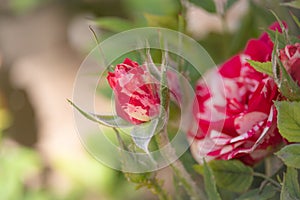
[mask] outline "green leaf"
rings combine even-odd
[[[300,0],[295,0],[295,1],[284,3],[283,3],[280,5],[287,6],[295,8],[300,9]]]
[[[279,151],[275,153],[287,166],[292,167],[299,169],[300,169],[300,144],[292,144],[284,147]]]
[[[133,23],[128,20],[122,19],[123,18],[113,17],[102,17],[95,20],[96,26],[97,24],[100,28],[108,30],[114,32],[120,32],[131,29],[135,27]]]
[[[216,12],[216,6],[214,0],[190,0],[190,2],[191,2],[197,6],[198,6],[209,12],[214,13]]]
[[[272,63],[270,62],[261,62],[250,60],[246,61],[254,68],[258,71],[262,73],[264,73],[272,77],[273,75],[272,67]]]
[[[88,113],[84,111],[81,109],[71,101],[67,99],[68,102],[85,117],[90,120],[98,123],[105,126],[118,128],[125,127],[131,127],[134,125],[130,123],[118,116],[106,115],[99,115],[91,113]]]
[[[298,28],[300,28],[300,22],[298,18],[291,12],[290,13],[295,23],[297,24]]]
[[[280,199],[283,200],[296,200],[300,199],[300,189],[298,179],[298,173],[296,169],[289,167],[288,167],[286,172],[283,178],[282,188],[281,193]]]
[[[299,102],[278,101],[274,103],[276,107],[278,112],[277,121],[280,134],[290,142],[300,142],[300,102]]]
[[[208,199],[211,200],[221,200],[221,198],[217,190],[215,178],[212,171],[208,165],[207,164],[205,160],[204,161],[204,176],[205,190],[208,196]]]
[[[266,185],[262,190],[260,189],[255,189],[251,190],[246,193],[242,195],[237,199],[235,200],[271,200],[275,199],[274,197],[276,194],[277,193],[274,187],[270,185]]]
[[[279,31],[269,30],[270,29],[266,30],[266,31],[273,42],[274,44],[276,40],[276,38],[277,36],[278,48],[281,49],[285,47],[287,42],[286,41],[284,34],[277,32]]]
[[[142,149],[147,153],[149,153],[148,148],[148,146],[157,129],[158,121],[159,123],[159,118],[155,118],[157,119],[154,119],[149,122],[134,126],[131,132],[131,135],[133,140],[136,145],[137,146]]]
[[[208,163],[208,164],[212,170],[216,180],[217,185],[222,188],[227,189],[231,191],[237,192],[241,192],[245,191],[251,186],[253,179],[253,172],[252,168],[245,165],[241,162],[237,160],[227,160],[229,161],[221,160],[215,160]]]

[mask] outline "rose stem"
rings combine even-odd
[[[170,198],[166,192],[156,179],[155,178],[153,179],[149,179],[149,182],[152,187],[154,191],[153,192],[154,194],[158,194],[157,195],[160,200],[170,200]]]
[[[171,164],[171,168],[176,177],[178,178],[187,192],[190,197],[194,200],[205,199],[205,196],[203,191],[199,189],[199,188],[184,167],[182,163],[178,158],[176,161],[175,161]],[[160,149],[165,148],[166,150],[165,152],[161,152],[163,157],[168,160],[170,157],[172,158],[176,157],[176,153],[174,149],[170,146],[170,144],[167,132],[167,128],[165,127],[163,131],[155,136],[155,138],[157,142]]]
[[[182,163],[178,158],[170,165],[174,174],[178,179],[181,183],[192,200],[196,200],[205,199],[204,193],[196,184],[184,167]],[[160,90],[161,104],[160,118],[162,118],[162,113],[166,113],[166,117],[168,117],[169,104],[170,100],[170,95],[167,82],[166,68],[167,58],[167,51],[162,51],[163,55],[161,69],[161,74],[162,74]],[[169,158],[177,158],[175,150],[171,145],[168,136],[167,126],[163,126],[163,131],[155,135],[155,139],[158,145],[159,149],[166,149],[166,151],[160,151],[165,160],[169,160]]]
[[[170,200],[170,199],[168,195],[161,185],[159,183],[156,178],[150,178],[152,179],[148,179],[148,186],[150,186],[153,190],[152,192],[157,195],[160,200]],[[119,144],[123,150],[129,151],[129,150],[123,141],[118,130],[117,129],[113,127],[114,132],[115,131],[117,138],[119,142]]]

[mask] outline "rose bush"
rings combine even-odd
[[[115,99],[115,105],[117,114],[124,119],[134,124],[139,124],[150,120],[159,114],[160,107],[159,88],[159,81],[157,80],[150,74],[145,65],[139,66],[138,63],[126,58],[123,63],[116,65],[114,72],[109,72],[107,78],[109,84],[114,91]]]
[[[240,160],[249,165],[255,164],[271,152],[274,147],[283,141],[276,126],[276,110],[272,102],[278,97],[278,89],[272,78],[264,74],[257,71],[248,64],[247,59],[262,62],[270,61],[273,47],[273,44],[267,33],[263,33],[259,39],[253,39],[249,40],[243,52],[234,56],[215,69],[208,71],[203,78],[199,80],[196,86],[196,98],[194,104],[194,118],[198,125],[191,129],[187,135],[191,143],[191,151],[194,157],[199,163],[203,163],[203,157],[207,160],[220,159],[226,160],[235,158]],[[281,31],[279,24],[275,23],[269,29]]]
[[[280,56],[279,54],[280,59],[287,70],[291,75],[294,80],[300,85],[300,43],[297,43],[293,45],[288,45],[284,48],[280,50]]]

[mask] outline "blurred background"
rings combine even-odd
[[[1,140],[0,155],[0,200],[6,200],[35,199],[39,200],[48,199],[66,200],[131,199],[156,199],[147,189],[136,190],[134,184],[128,182],[122,173],[109,168],[94,160],[84,149],[77,134],[73,118],[72,109],[65,99],[72,98],[73,83],[81,63],[89,51],[95,46],[96,42],[91,29],[96,33],[100,41],[116,33],[132,28],[150,26],[160,26],[180,31],[192,37],[205,47],[216,63],[220,63],[230,56],[242,50],[249,38],[256,37],[270,24],[276,19],[267,9],[272,9],[283,19],[287,21],[292,32],[297,32],[287,8],[279,7],[279,1],[269,0],[216,0],[217,5],[213,7],[208,3],[214,1],[184,0],[72,0],[67,1],[49,0],[0,0],[0,134]],[[160,172],[161,176],[167,176],[169,170],[165,169]],[[299,12],[292,10],[295,15],[299,17]]]

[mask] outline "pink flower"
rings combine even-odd
[[[115,101],[116,111],[119,116],[128,121],[134,124],[139,124],[150,120],[159,114],[160,107],[159,88],[159,82],[150,74],[145,65],[140,66],[135,62],[127,58],[122,63],[117,65],[114,72],[109,72],[107,79],[110,85],[114,92],[115,97]]]
[[[286,48],[281,49],[279,53],[280,53],[280,59],[287,70],[291,75],[294,80],[297,81],[297,82],[300,87],[300,43],[297,43],[293,45],[288,45],[284,47]]]
[[[275,146],[281,143],[282,139],[276,127],[276,111],[273,102],[278,96],[277,86],[271,78],[266,75],[256,71],[247,63],[247,59],[263,62],[271,60],[273,44],[268,36],[264,33],[259,39],[253,39],[249,40],[245,50],[241,53],[232,57],[216,69],[212,69],[205,74],[203,78],[199,80],[196,86],[196,98],[194,104],[194,117],[197,125],[192,128],[188,134],[188,137],[191,142],[191,150],[194,157],[199,163],[203,163],[203,157],[207,160],[220,159],[226,160],[235,158],[240,160],[249,165],[253,165],[269,154]],[[279,25],[276,23],[269,28],[280,30]]]

